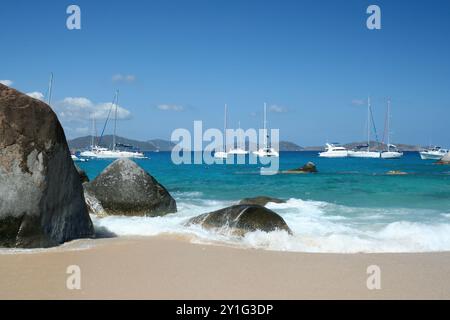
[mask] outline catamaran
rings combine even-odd
[[[226,140],[227,122],[227,104],[225,104],[224,109],[224,131],[222,145],[222,150],[214,153],[214,157],[220,159],[225,159],[229,156],[228,155],[226,151]]]
[[[387,135],[387,150],[381,152],[381,158],[384,159],[397,159],[402,157],[403,153],[398,151],[397,147],[395,145],[391,144],[390,143],[390,98],[387,103],[386,125],[386,129],[385,132]]]
[[[361,146],[360,146],[354,150],[348,152],[349,157],[366,158],[380,158],[381,154],[380,152],[376,151],[371,151],[370,148],[370,139],[371,129],[370,127],[372,122],[371,111],[370,97],[368,97],[367,104],[368,108],[367,117],[367,145]],[[368,148],[364,151],[363,148]]]
[[[319,153],[319,157],[332,158],[343,158],[348,157],[348,152],[349,152],[345,147],[341,146],[337,143],[326,143],[326,150],[322,152]]]
[[[258,150],[253,152],[253,154],[259,157],[279,157],[279,153],[273,148],[271,146],[267,128],[267,106],[265,102],[264,105],[264,124],[263,122],[264,128],[264,140],[263,147]]]
[[[120,145],[116,143],[117,114],[118,112],[118,103],[119,91],[117,90],[107,118],[101,135],[100,140],[103,136],[104,131],[108,122],[110,113],[114,108],[114,127],[112,149],[101,147],[95,143],[95,118],[93,118],[93,125],[94,133],[92,137],[91,147],[90,150],[87,150],[80,153],[80,156],[90,158],[106,159],[127,158],[146,158],[142,152],[134,151],[125,151],[116,149],[116,147]]]

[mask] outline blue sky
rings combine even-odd
[[[112,99],[116,89],[120,90],[121,117],[119,135],[137,139],[168,138],[175,128],[192,128],[193,120],[203,120],[205,127],[222,127],[224,103],[229,105],[229,124],[237,127],[238,120],[244,128],[261,126],[263,102],[273,107],[269,115],[270,127],[280,129],[281,138],[303,145],[322,145],[326,140],[344,142],[364,140],[366,109],[361,103],[370,94],[372,98],[378,132],[382,132],[387,96],[392,99],[392,141],[420,144],[432,143],[450,146],[448,127],[450,116],[450,2],[444,0],[424,1],[366,1],[362,0],[322,1],[229,0],[71,1],[56,0],[30,1],[16,0],[2,3],[0,14],[0,80],[12,80],[12,86],[24,92],[45,92],[50,72],[55,73],[53,107],[60,117],[68,137],[84,136],[90,126],[86,110],[96,110],[101,114]],[[66,7],[71,4],[80,5],[82,13],[82,30],[69,31],[66,27]],[[380,5],[382,14],[382,30],[366,29],[366,8],[371,4]]]

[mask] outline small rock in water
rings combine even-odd
[[[246,198],[242,199],[239,203],[241,205],[257,205],[264,206],[268,203],[270,202],[275,203],[286,203],[286,201],[284,200],[279,199],[266,196],[259,196],[251,198]]]
[[[91,182],[84,184],[85,190],[93,197],[97,199],[103,208],[106,214],[111,215],[142,216],[161,216],[170,213],[175,213],[177,210],[175,201],[166,189],[155,179],[133,161],[129,159],[118,159],[111,164],[97,177]]]
[[[195,217],[189,220],[186,224],[198,224],[207,229],[221,229],[227,232],[230,231],[234,234],[241,235],[241,236],[248,232],[259,231],[269,232],[279,230],[283,230],[292,235],[292,232],[282,217],[273,211],[258,205],[235,205],[230,207],[229,207]]]
[[[308,162],[308,163],[301,167],[300,168],[292,169],[283,172],[286,173],[317,173],[318,171],[315,164],[312,162]]]
[[[396,170],[391,170],[393,171],[389,171],[385,174],[390,175],[407,175],[407,173],[405,172],[400,171]]]

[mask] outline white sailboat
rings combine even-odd
[[[264,132],[264,140],[263,147],[258,150],[253,152],[253,154],[259,157],[279,157],[279,153],[273,148],[271,147],[267,128],[267,106],[265,102],[264,105]]]
[[[118,108],[118,101],[119,93],[117,90],[111,108],[114,109],[114,129],[113,138],[112,149],[105,148],[99,146],[94,143],[94,138],[95,132],[93,136],[90,150],[83,151],[79,154],[83,157],[102,159],[132,158],[146,158],[142,152],[134,151],[124,151],[116,149],[117,145],[116,140],[117,118]],[[95,119],[93,119],[93,126],[95,131]],[[105,128],[108,121],[108,117],[105,123]]]
[[[362,150],[362,148],[359,148],[355,150],[349,151],[348,154],[350,157],[365,158],[380,158],[381,154],[380,152],[376,151],[370,151],[370,138],[371,130],[370,126],[371,122],[371,110],[370,97],[368,97],[368,101],[367,105],[368,107],[367,122],[367,146],[361,146],[367,148],[366,150]]]
[[[228,153],[228,154],[233,155],[247,155],[248,153],[249,152],[245,150],[245,141],[243,146],[241,142],[242,141],[238,141],[236,147],[229,150]],[[238,123],[238,128],[240,132],[241,129],[240,124],[240,120]]]
[[[226,151],[226,140],[227,122],[227,104],[225,104],[224,109],[224,129],[222,149],[221,151],[218,151],[214,153],[214,157],[218,159],[225,159],[229,156],[228,155]]]
[[[386,129],[387,131],[387,150],[382,152],[381,153],[381,158],[384,159],[397,159],[402,157],[403,153],[398,151],[396,146],[392,144],[390,144],[390,100],[388,100],[387,107]]]

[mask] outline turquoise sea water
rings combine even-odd
[[[282,152],[280,156],[280,171],[299,167],[310,161],[314,162],[319,170],[317,174],[293,174],[259,175],[261,165],[174,165],[169,152],[147,153],[150,159],[134,160],[167,188],[177,201],[179,213],[159,218],[139,218],[111,217],[104,219],[94,219],[95,224],[109,229],[119,235],[153,235],[167,232],[189,234],[194,241],[228,242],[233,244],[279,250],[330,252],[402,252],[450,250],[450,166],[435,165],[432,161],[422,161],[417,153],[406,153],[403,158],[394,160],[349,158],[341,159],[319,158],[316,152]],[[270,208],[282,216],[294,232],[294,237],[281,232],[265,233],[252,233],[241,239],[235,238],[227,234],[217,234],[194,228],[183,227],[183,222],[190,217],[230,205],[245,197],[252,197],[265,195],[289,200],[286,204],[269,204]],[[92,160],[85,163],[78,163],[93,180],[112,160]],[[391,169],[409,173],[406,175],[386,175]]]

